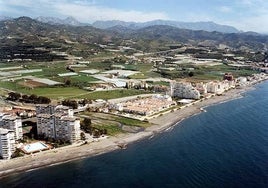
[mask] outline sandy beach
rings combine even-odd
[[[55,165],[61,163],[83,158],[93,156],[120,149],[118,145],[123,144],[128,144],[136,141],[142,139],[150,137],[163,131],[173,126],[184,119],[201,112],[204,107],[220,103],[234,99],[242,97],[241,93],[249,90],[254,89],[252,86],[240,89],[233,89],[224,93],[220,96],[215,96],[211,98],[207,99],[185,108],[177,110],[155,118],[149,120],[153,125],[145,129],[143,132],[135,133],[122,134],[115,137],[112,137],[87,144],[83,145],[81,143],[68,146],[64,147],[41,152],[10,160],[0,160],[0,177],[2,177],[21,172],[51,165]]]

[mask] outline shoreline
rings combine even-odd
[[[182,109],[177,110],[155,118],[149,120],[153,125],[147,128],[143,131],[138,133],[130,133],[122,134],[102,140],[84,145],[76,144],[64,147],[41,152],[26,156],[4,161],[5,160],[0,161],[0,179],[8,176],[17,174],[23,172],[35,170],[41,168],[52,166],[72,161],[95,156],[99,155],[120,149],[119,144],[122,143],[126,145],[146,138],[151,139],[156,135],[162,132],[171,130],[178,125],[184,120],[200,113],[204,112],[203,108],[207,108],[207,107],[237,99],[243,97],[242,94],[249,91],[254,89],[254,85],[250,85],[244,88],[234,89],[224,92],[223,95],[211,97],[211,98],[204,100]]]

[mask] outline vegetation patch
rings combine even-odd
[[[118,116],[115,116],[114,120],[124,125],[133,126],[143,127],[147,127],[151,125],[147,122],[142,121],[130,118]]]

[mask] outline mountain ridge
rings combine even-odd
[[[216,31],[224,33],[238,33],[243,32],[232,26],[218,24],[211,21],[190,22],[186,22],[170,20],[161,20],[161,19],[144,22],[130,22],[117,20],[97,21],[93,22],[92,24],[88,23],[83,23],[79,21],[73,17],[70,16],[62,19],[63,18],[51,17],[40,16],[36,18],[33,19],[44,23],[48,23],[52,25],[59,25],[82,26],[90,26],[90,25],[96,28],[103,29],[108,29],[112,28],[116,26],[123,26],[123,27],[128,29],[135,30],[143,28],[150,26],[159,25],[163,25],[176,27],[182,29],[199,30],[210,31],[208,32]],[[15,19],[17,18],[8,17],[4,16],[0,16],[0,21],[7,20]]]
[[[157,25],[164,25],[176,27],[182,29],[199,30],[210,31],[208,32],[216,31],[224,33],[238,33],[242,31],[240,31],[234,27],[226,25],[222,25],[209,21],[211,22],[183,22],[167,20],[156,20],[145,22],[140,22],[142,23],[136,22],[128,22],[117,20],[110,20],[106,21],[97,21],[92,24],[92,26],[97,28],[104,29],[108,29],[112,27],[120,25],[121,26],[131,29],[139,29],[150,26]]]
[[[116,26],[112,28],[104,30],[89,26],[52,25],[47,23],[40,22],[28,17],[21,17],[16,19],[5,21],[0,21],[0,35],[6,44],[20,44],[14,40],[19,37],[25,43],[36,45],[37,44],[54,44],[66,46],[70,46],[68,42],[86,45],[84,47],[88,48],[89,44],[96,46],[95,44],[106,44],[111,42],[117,45],[121,45],[126,40],[133,40],[138,45],[132,45],[137,47],[146,51],[157,50],[157,48],[162,46],[167,43],[171,44],[174,43],[182,43],[194,45],[209,45],[218,46],[221,44],[226,45],[232,48],[241,49],[243,48],[255,50],[259,50],[264,49],[265,46],[268,46],[268,36],[250,32],[240,33],[223,33],[214,31],[212,32],[197,30],[180,29],[173,26],[160,25],[150,26],[139,29],[132,30],[121,26]]]
[[[48,17],[40,16],[34,19],[36,20],[44,23],[48,23],[52,25],[65,25],[78,26],[82,26],[91,25],[89,24],[82,23],[77,20],[73,17],[70,16],[65,18],[66,19],[62,19],[55,17]]]

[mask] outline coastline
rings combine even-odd
[[[127,144],[132,143],[139,140],[153,137],[154,135],[173,128],[175,126],[185,119],[202,112],[202,108],[236,99],[242,97],[241,94],[250,90],[254,89],[254,85],[251,85],[244,88],[238,89],[233,89],[228,91],[224,93],[220,96],[215,96],[209,99],[204,100],[182,109],[171,112],[148,121],[154,125],[147,128],[143,131],[138,133],[131,133],[123,134],[113,137],[84,145],[76,144],[64,147],[41,152],[30,155],[25,156],[6,161],[0,161],[0,178],[3,177],[22,172],[59,164],[88,157],[94,156],[120,149],[119,145],[120,143]]]

